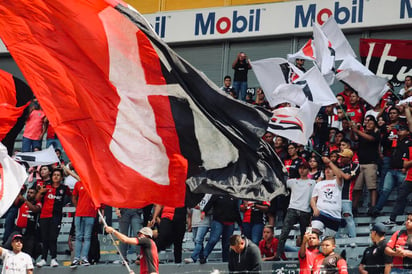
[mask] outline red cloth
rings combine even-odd
[[[97,210],[94,205],[88,193],[83,185],[81,181],[80,181],[75,184],[75,186],[73,190],[73,196],[78,196],[78,202],[77,204],[75,216],[80,217],[96,217],[97,213]]]
[[[407,157],[403,157],[403,161],[411,161],[412,159],[412,147],[409,147],[406,155],[403,155]],[[412,168],[408,168],[410,169],[407,169],[406,181],[412,181]]]
[[[184,205],[187,173],[187,161],[182,155],[170,102],[160,60],[148,37],[125,16],[113,8],[119,1],[94,0],[92,5],[90,1],[42,0],[1,1],[2,15],[0,19],[0,29],[4,29],[1,36],[17,64],[18,63],[56,132],[65,150],[90,193],[96,206],[103,204],[126,208],[140,208],[152,203],[178,207]],[[120,116],[125,121],[134,122],[134,129],[137,123],[140,129],[134,133],[144,135],[138,140],[146,144],[138,147],[140,153],[146,152],[147,159],[130,159],[127,148],[133,145],[137,147],[136,142],[125,142],[126,134],[114,135],[116,129],[123,130],[132,127],[125,122],[118,124],[119,104],[126,99],[124,108],[138,101],[141,106],[132,110],[145,112],[147,117],[136,119]],[[119,92],[129,88],[125,81],[116,82],[113,77],[128,77],[120,72],[113,76],[113,67],[119,70],[132,64],[138,68],[137,76],[133,78],[133,92],[126,96]],[[156,159],[156,151],[166,164],[151,165],[149,160]],[[110,62],[119,59],[126,63],[118,65]],[[122,115],[133,115],[133,111],[123,111]],[[113,146],[117,146],[119,153],[113,153]],[[141,98],[135,98],[136,90]],[[130,54],[131,49],[137,54]]]

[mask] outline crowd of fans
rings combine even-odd
[[[371,235],[373,241],[386,257],[382,269],[390,267],[391,263],[390,257],[394,257],[394,268],[402,269],[405,264],[399,258],[412,257],[412,251],[399,251],[408,248],[407,239],[411,231],[412,215],[408,216],[405,232],[397,232],[388,244],[382,245],[381,241],[386,231],[385,226],[395,225],[397,215],[403,214],[408,194],[412,192],[412,161],[410,133],[412,122],[410,104],[397,104],[401,100],[412,95],[412,75],[405,78],[405,86],[398,95],[391,87],[376,106],[370,106],[349,86],[344,83],[344,90],[336,96],[339,104],[323,107],[316,118],[313,134],[306,146],[294,143],[268,132],[262,138],[271,145],[284,164],[288,172],[287,186],[291,195],[281,195],[267,202],[242,201],[226,195],[205,195],[200,203],[194,208],[172,208],[160,205],[155,205],[140,209],[119,208],[114,210],[118,216],[120,235],[136,235],[145,225],[154,229],[149,238],[153,238],[159,252],[174,244],[174,263],[205,263],[217,243],[222,240],[222,262],[229,261],[230,249],[234,248],[229,240],[238,225],[243,236],[259,247],[262,260],[286,260],[285,250],[299,251],[302,273],[311,273],[320,269],[338,268],[340,273],[346,273],[346,261],[334,253],[335,237],[342,237],[344,231],[351,238],[356,237],[356,224],[354,219],[362,202],[368,203],[368,216],[378,217],[393,190],[397,190],[398,197],[393,211],[385,223],[375,225]],[[13,205],[6,214],[3,243],[6,247],[16,239],[15,235],[23,235],[23,250],[30,255],[39,268],[48,264],[47,257],[51,255],[50,266],[58,266],[57,255],[57,240],[63,216],[63,207],[68,204],[76,207],[70,241],[73,252],[72,267],[98,262],[96,245],[99,223],[96,209],[73,168],[62,161],[54,166],[41,166],[28,169],[30,177]],[[23,136],[22,151],[33,151],[41,149],[43,137],[47,134],[47,146],[53,145],[61,158],[61,146],[55,133],[36,100],[32,104]],[[247,92],[247,73],[251,66],[245,53],[241,52],[233,63],[234,81],[232,86],[230,76],[225,76],[222,90],[233,97],[272,110],[290,105],[284,103],[274,108],[266,101],[264,91],[258,88],[254,97]],[[194,243],[193,252],[189,258],[182,258],[182,244],[186,231],[192,231]],[[301,242],[297,244],[298,248],[285,245],[289,235],[295,224],[299,224]],[[124,238],[119,252],[127,261],[128,239]],[[274,232],[279,220],[283,220],[280,236],[275,238]],[[359,269],[362,274],[368,267],[368,261],[365,256]],[[135,263],[140,264],[140,251],[138,247]],[[304,60],[297,59],[297,64],[303,70]],[[210,232],[208,241],[204,245],[206,233]],[[364,189],[370,194],[365,198]],[[71,178],[65,184],[64,177]],[[236,242],[246,244],[237,238]],[[405,240],[401,245],[395,243]]]

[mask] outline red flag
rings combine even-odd
[[[7,147],[9,155],[12,155],[15,139],[23,127],[27,116],[25,112],[24,112],[28,104],[32,97],[32,93],[29,87],[19,79],[14,77],[10,73],[0,70],[0,141]]]
[[[154,35],[141,18],[134,18],[129,9],[119,4],[115,9],[104,1],[25,0],[0,2],[0,35],[34,91],[57,134],[97,207],[101,203],[119,207],[140,207],[152,202],[175,207],[183,205],[186,181],[192,191],[211,191],[228,193],[239,197],[255,199],[267,199],[271,196],[283,193],[281,165],[267,145],[260,138],[265,131],[271,113],[241,104],[214,89],[196,70],[174,53]],[[118,1],[110,1],[114,6]]]
[[[174,206],[183,206],[184,199],[187,162],[181,154],[168,100],[164,93],[164,80],[156,70],[160,70],[160,63],[150,43],[140,31],[119,33],[119,24],[130,28],[122,15],[112,8],[104,1],[36,1],[3,2],[0,6],[2,32],[1,36],[13,57],[18,64],[34,91],[51,124],[55,128],[61,142],[79,174],[92,194],[92,198],[97,206],[103,202],[120,207],[141,207],[151,202]],[[131,35],[135,35],[133,40],[128,37],[116,37],[130,39],[129,43],[113,45],[116,35]],[[135,75],[123,75],[121,70],[130,64],[134,65]],[[136,85],[133,91],[141,91],[146,88],[147,94],[140,92],[128,93],[127,84]],[[110,63],[114,59],[127,63]],[[139,130],[131,131],[137,125]],[[135,81],[127,82],[135,76]],[[44,77],[47,81],[38,81]],[[4,23],[10,26],[4,28]]]

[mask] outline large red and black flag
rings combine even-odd
[[[0,140],[7,148],[8,154],[12,155],[16,138],[24,126],[26,120],[28,115],[28,109],[27,107],[33,96],[32,92],[28,85],[8,72],[0,70]]]
[[[140,207],[150,203],[177,206],[183,205],[186,183],[193,192],[227,193],[241,198],[267,200],[284,191],[282,164],[272,150],[261,138],[267,127],[271,113],[236,101],[225,95],[212,83],[159,39],[141,15],[130,9],[123,3],[116,1],[92,0],[23,0],[19,1],[0,1],[0,36],[28,81],[80,176],[96,205],[102,203],[119,207]]]
[[[359,52],[362,63],[372,72],[378,76],[388,79],[394,84],[398,86],[403,83],[406,76],[411,74],[410,72],[412,68],[412,40],[373,39],[368,39],[360,38]]]

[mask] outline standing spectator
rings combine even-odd
[[[266,100],[265,95],[262,89],[261,88],[257,88],[256,92],[256,96],[255,100],[252,104],[260,106],[270,110],[271,108],[268,101]]]
[[[120,208],[115,208],[115,212],[118,218],[119,226],[119,232],[125,235],[136,235],[138,231],[142,228],[142,209]],[[126,262],[128,262],[127,255],[128,245],[122,242],[120,244],[120,251]],[[129,230],[131,230],[130,232],[129,234]]]
[[[22,140],[22,152],[29,152],[34,151],[35,147],[41,148],[43,144],[41,144],[43,137],[46,132],[47,128],[47,124],[46,117],[39,104],[36,98],[34,98],[32,104],[30,107],[29,116],[26,122]]]
[[[47,116],[45,121],[46,121],[48,125],[47,129],[46,142],[46,148],[47,148],[52,145],[55,149],[60,149],[62,148],[61,144],[53,127],[49,122]]]
[[[259,247],[261,255],[263,261],[271,261],[278,257],[277,255],[278,245],[278,240],[274,235],[274,227],[270,225],[266,225],[263,230],[263,238],[259,243]],[[283,252],[280,257],[286,261],[286,257],[284,253]]]
[[[29,274],[33,274],[33,265],[31,257],[27,253],[22,252],[23,244],[23,235],[17,234],[13,236],[11,244],[12,246],[12,251],[5,249],[0,247],[0,256],[3,262],[2,274],[15,274],[17,273],[22,274],[24,273]]]
[[[339,153],[341,163],[342,167],[342,173],[341,175],[343,180],[342,195],[342,216],[346,223],[346,227],[348,234],[350,238],[356,238],[356,228],[355,223],[353,218],[352,207],[352,190],[355,183],[356,178],[359,174],[359,165],[352,163],[353,153],[350,149],[345,149]],[[352,241],[351,246],[354,247],[357,245]]]
[[[153,231],[149,227],[145,227],[139,230],[139,233],[137,234],[137,238],[131,238],[117,231],[113,228],[109,226],[105,226],[105,231],[110,234],[114,234],[121,242],[127,245],[133,245],[131,244],[137,245],[141,247],[142,258],[140,262],[140,274],[150,274],[159,273],[159,263],[158,254],[157,250],[156,245],[152,239],[153,235]]]
[[[278,136],[276,136],[274,140],[274,147],[275,151],[279,157],[283,162],[287,159],[288,155],[286,150],[285,147],[286,143],[287,145],[287,141],[284,137]]]
[[[327,236],[322,240],[321,245],[321,253],[315,259],[313,269],[313,274],[326,273],[331,273],[348,274],[346,261],[339,255],[334,252],[334,250],[336,247],[335,240],[333,237]]]
[[[287,180],[287,187],[291,190],[291,194],[289,206],[287,210],[279,240],[279,244],[277,252],[278,256],[283,253],[285,244],[290,231],[297,222],[300,224],[301,237],[303,237],[305,233],[306,227],[308,227],[310,223],[311,213],[310,202],[313,190],[317,181],[308,178],[309,168],[309,164],[305,161],[299,165],[299,171],[300,179],[291,179]]]
[[[239,235],[232,235],[229,240],[230,244],[229,261],[229,273],[234,273],[239,274],[246,273],[261,273],[261,260],[259,248],[252,242],[248,238],[243,238]]]
[[[380,138],[379,134],[376,130],[377,124],[376,120],[369,120],[366,125],[365,132],[361,131],[355,123],[352,124],[352,131],[355,135],[354,138],[359,141],[359,146],[358,153],[360,168],[360,173],[355,184],[353,194],[353,208],[357,210],[359,201],[364,184],[365,182],[370,194],[371,206],[367,212],[372,215],[372,208],[376,205],[377,195],[377,161],[379,158],[379,144]]]
[[[239,201],[231,196],[225,195],[212,195],[212,196],[204,208],[202,214],[203,215],[211,209],[213,209],[213,219],[211,225],[210,237],[208,242],[204,250],[204,259],[200,259],[200,263],[203,264],[207,262],[207,258],[212,251],[214,247],[219,240],[221,235],[222,243],[222,261],[227,263],[229,256],[229,237],[233,234],[235,221],[241,226],[241,219],[239,209]]]
[[[319,234],[323,234],[326,236],[334,236],[338,230],[341,222],[342,196],[342,186],[343,182],[342,177],[342,172],[331,160],[324,156],[322,159],[325,165],[325,175],[326,179],[317,183],[312,193],[311,204],[313,211],[312,225],[313,231]]]
[[[235,90],[239,99],[243,101],[246,101],[246,93],[248,86],[247,82],[247,78],[248,70],[252,68],[251,67],[249,60],[248,60],[246,55],[244,52],[240,52],[237,56],[232,65],[232,69],[234,69],[234,76],[233,87]]]
[[[387,170],[386,175],[384,179],[383,188],[380,195],[377,203],[372,212],[372,216],[378,216],[393,189],[398,188],[404,181],[406,176],[405,171],[403,168],[403,160],[404,155],[412,144],[409,135],[409,131],[406,125],[400,124],[397,131],[397,136],[398,136],[395,147],[390,155],[390,163],[389,170]]]
[[[386,228],[383,223],[376,223],[371,230],[370,235],[373,245],[365,249],[361,262],[359,266],[359,273],[362,274],[390,274],[391,268],[392,258],[385,254],[385,250],[387,243],[385,238]]]
[[[289,159],[285,160],[284,164],[288,172],[289,178],[291,179],[300,177],[299,176],[298,166],[305,160],[303,158],[298,155],[298,145],[295,143],[290,143],[287,148],[288,150]]]
[[[365,112],[365,111],[364,107],[360,104],[360,99],[357,92],[353,91],[352,91],[350,95],[349,104],[347,105],[347,109],[346,113],[349,118],[350,116],[351,121],[352,121],[357,124],[362,124]]]
[[[408,194],[412,193],[412,147],[410,144],[407,149],[403,155],[403,167],[407,172],[405,180],[399,188],[398,195],[395,205],[388,221],[385,222],[386,225],[394,225],[398,215],[402,214],[406,206]]]
[[[308,162],[309,166],[309,169],[308,178],[317,181],[319,181],[324,179],[324,175],[323,171],[321,167],[321,162],[319,158],[315,156],[311,156]]]
[[[269,206],[269,202],[262,202],[248,201],[244,200],[240,207],[240,211],[243,212],[243,223],[242,221],[243,235],[245,236],[257,245],[262,238],[262,233],[264,225],[266,221],[265,218],[265,214],[268,210]]]
[[[407,75],[405,78],[404,83],[404,87],[399,91],[399,95],[402,97],[404,97],[407,93],[409,91],[412,89],[412,77],[411,75]]]
[[[347,107],[350,101],[350,96],[353,91],[353,89],[348,85],[344,83],[343,86],[344,90],[336,95],[338,96],[342,96],[344,98],[343,103],[343,105],[344,103]]]
[[[209,230],[211,222],[211,215],[206,213],[202,220],[201,213],[205,205],[206,205],[210,198],[212,194],[205,194],[200,203],[196,207],[191,209],[191,227],[195,244],[195,246],[190,258],[185,258],[184,261],[186,263],[193,263],[197,261],[198,258],[203,259],[204,251],[203,243],[205,238],[206,234]]]
[[[87,266],[91,264],[90,263],[87,256],[88,256],[91,243],[91,237],[97,211],[94,204],[84,186],[82,182],[78,181],[75,185],[73,192],[72,199],[72,204],[76,207],[75,220],[75,233],[76,237],[75,244],[75,251],[74,258],[71,264],[70,268],[75,268],[79,265]]]
[[[231,96],[236,99],[238,96],[236,95],[238,95],[233,87],[232,88],[231,81],[231,77],[228,75],[227,74],[224,78],[224,84],[221,88],[225,93]]]
[[[27,253],[34,259],[36,259],[40,252],[39,241],[38,220],[38,216],[41,210],[42,206],[40,202],[35,199],[37,192],[36,188],[31,188],[27,190],[26,198],[23,196],[20,197],[24,200],[24,203],[20,206],[17,219],[16,220],[16,227],[19,234],[23,234],[23,251]]]
[[[36,196],[36,200],[42,200],[42,209],[39,222],[41,235],[43,246],[42,258],[36,265],[40,267],[47,265],[47,256],[50,249],[51,260],[50,266],[55,267],[60,266],[56,259],[57,255],[57,238],[59,234],[63,215],[63,211],[64,201],[66,197],[71,197],[71,193],[69,188],[66,185],[62,184],[63,172],[61,169],[55,169],[52,173],[52,183],[47,185],[42,185]]]
[[[312,269],[314,265],[315,258],[319,255],[319,234],[315,233],[306,232],[304,236],[303,237],[301,246],[299,250],[298,255],[300,266],[300,274],[312,274]]]
[[[391,167],[391,156],[393,152],[397,145],[398,139],[398,132],[400,124],[399,117],[400,111],[395,107],[391,107],[388,112],[389,120],[386,124],[386,128],[384,127],[380,129],[382,134],[381,139],[381,143],[383,158],[382,167],[380,171],[379,185],[378,186],[379,191],[379,195],[382,195],[383,188],[386,175],[388,171]]]
[[[412,249],[410,239],[412,236],[412,213],[408,213],[404,228],[395,232],[391,237],[385,248],[385,254],[393,258],[392,269],[392,273],[410,273],[410,269],[412,268]]]
[[[306,72],[306,71],[305,67],[304,69],[305,59],[303,59],[297,58],[295,62],[296,67],[302,71],[302,72]]]
[[[175,208],[164,206],[159,205],[155,205],[154,210],[153,218],[149,225],[149,226],[153,227],[158,216],[161,216],[159,226],[159,233],[158,237],[156,241],[157,249],[160,251],[164,250],[173,243],[174,249],[174,263],[182,263],[182,244],[186,229],[186,215],[187,211],[186,207]]]
[[[3,237],[3,245],[6,243],[9,237],[13,231],[15,225],[15,221],[17,217],[19,208],[23,204],[23,200],[21,199],[26,191],[26,185],[22,185],[19,195],[16,197],[13,203],[9,209],[8,209],[3,217],[5,218],[4,228]],[[1,178],[1,173],[0,176]]]

